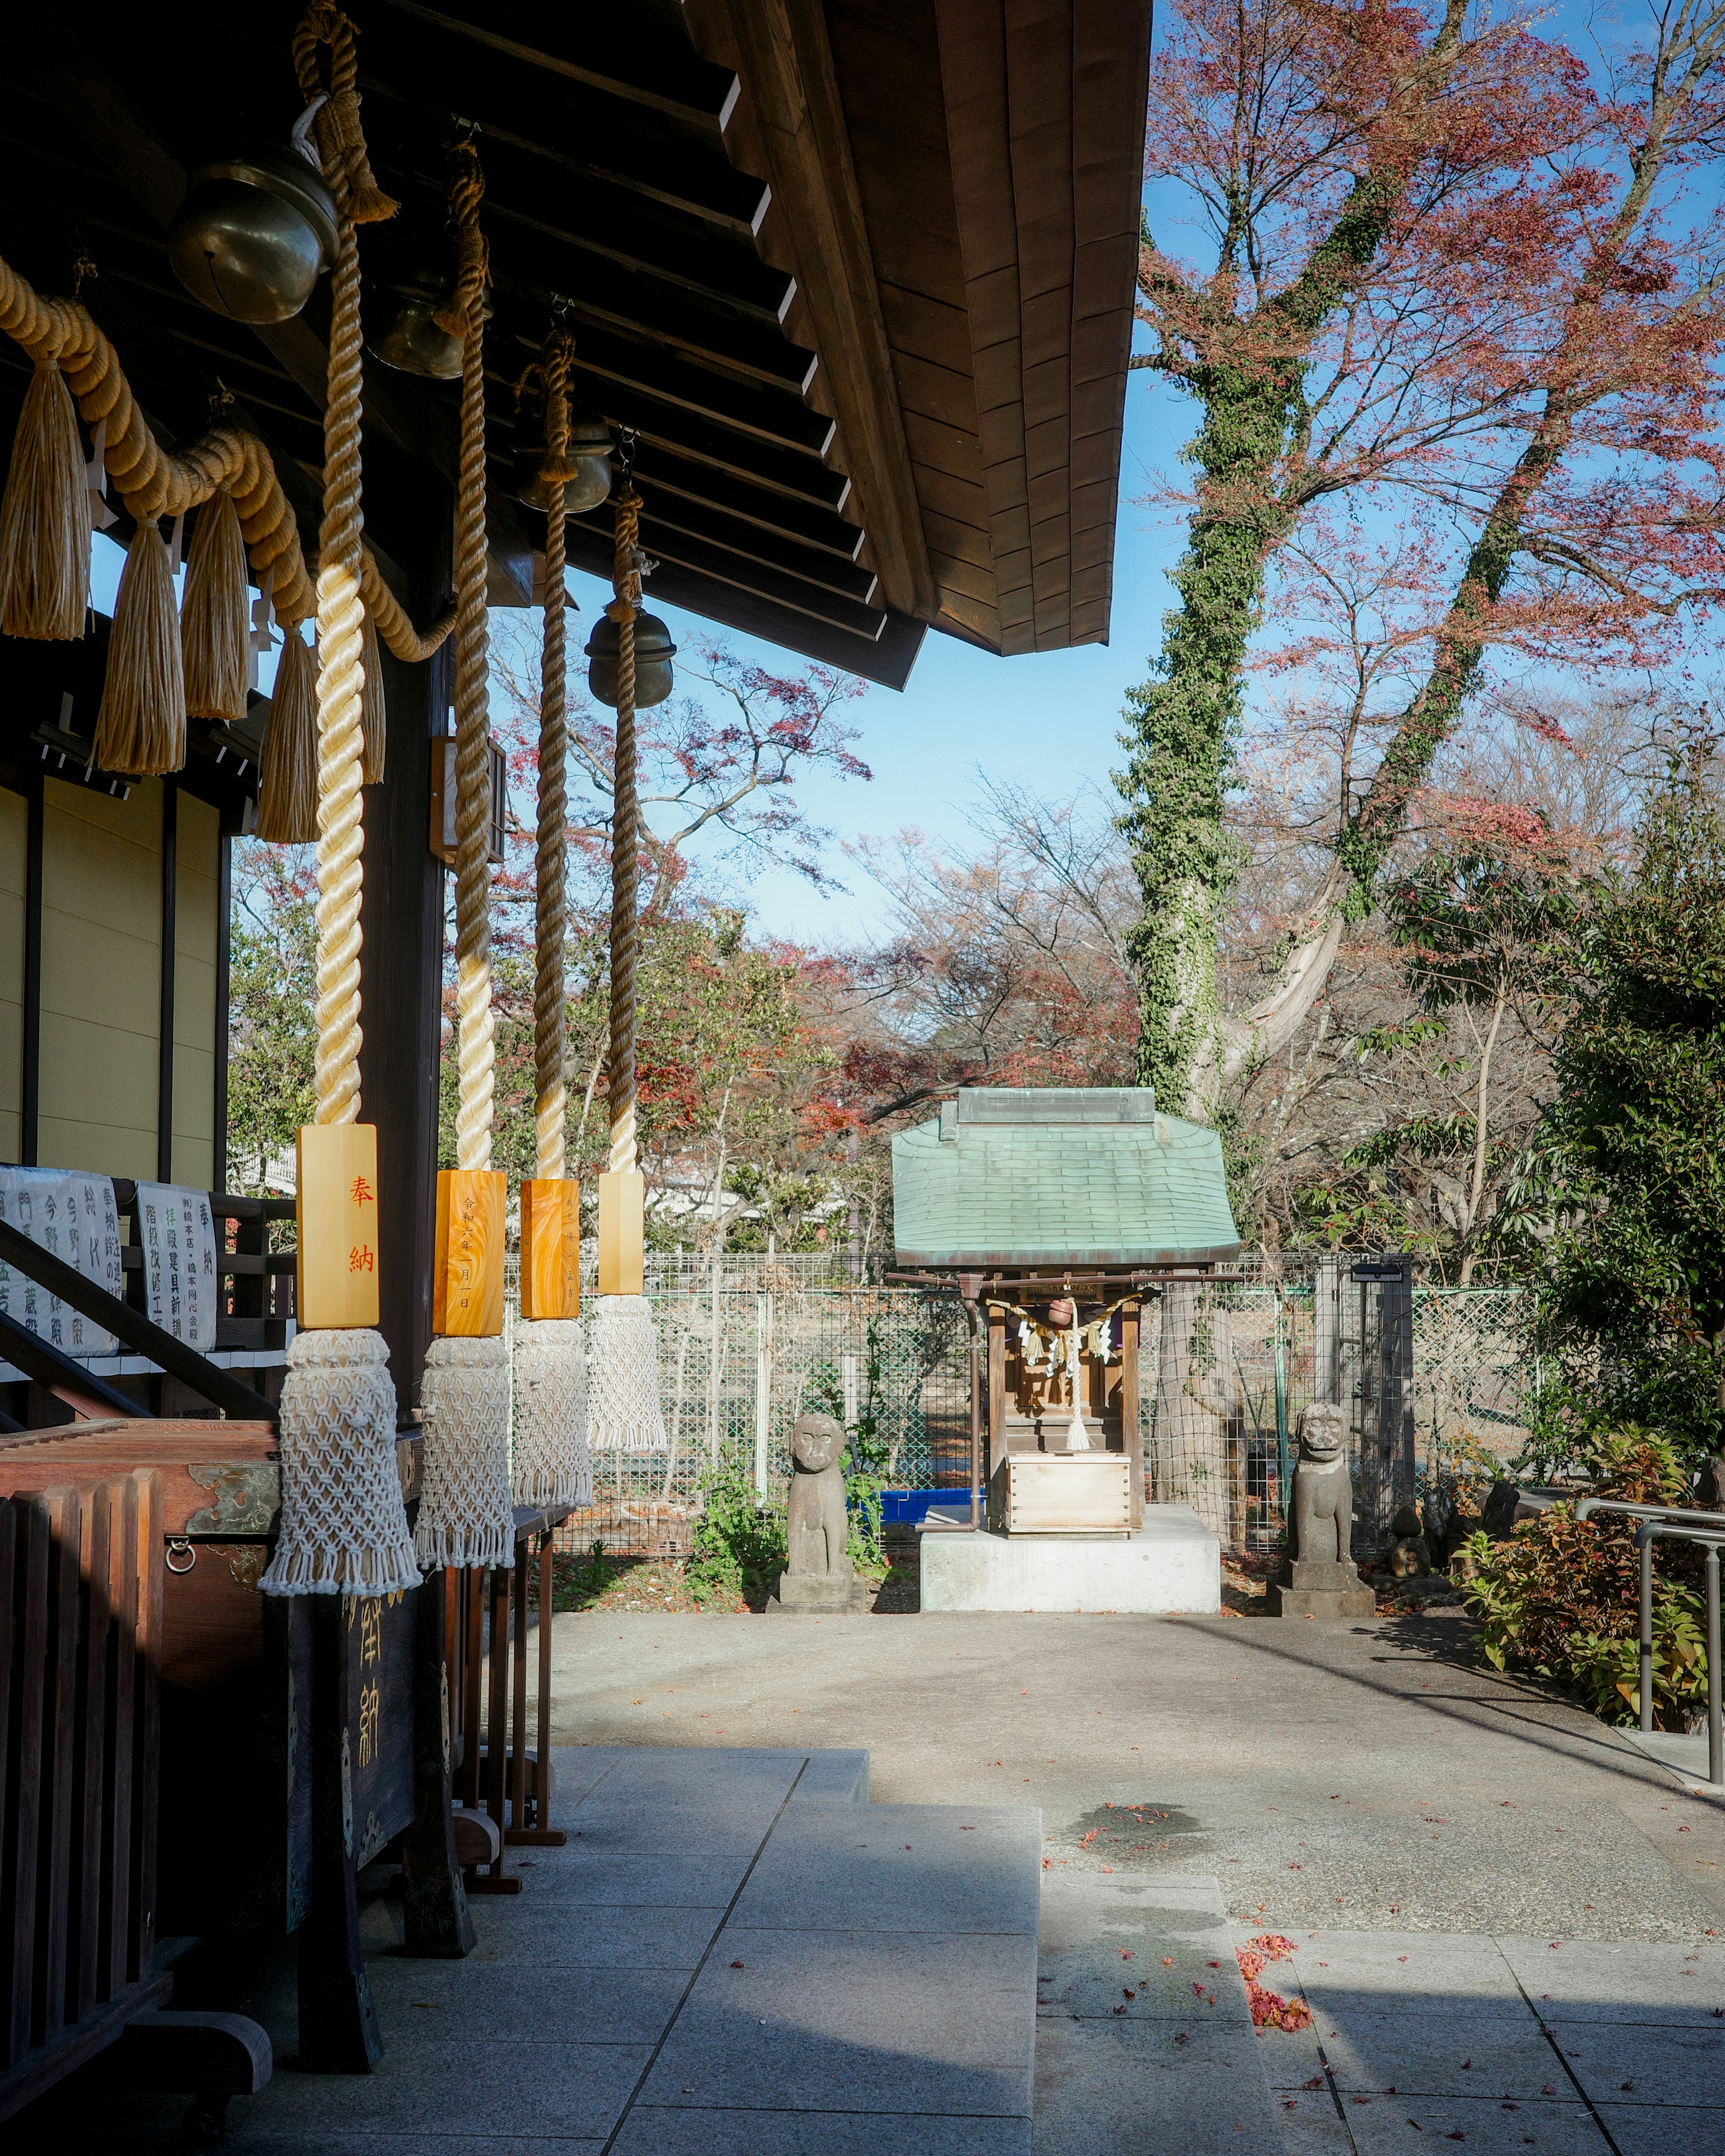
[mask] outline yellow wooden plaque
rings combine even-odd
[[[501,1171],[442,1170],[438,1176],[433,1310],[433,1331],[446,1337],[495,1337],[503,1331],[506,1176]]]
[[[377,1327],[379,1317],[379,1245],[376,1128],[371,1126],[351,1123],[302,1127],[297,1136],[296,1255],[297,1322],[301,1329],[346,1329]]]
[[[603,1295],[639,1296],[643,1293],[644,1226],[644,1178],[639,1171],[601,1172],[598,1179],[598,1289]]]
[[[580,1234],[578,1183],[572,1178],[526,1178],[521,1185],[521,1315],[526,1319],[573,1319],[580,1314],[579,1274]]]

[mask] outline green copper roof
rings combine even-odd
[[[934,1118],[896,1136],[892,1142],[896,1256],[901,1265],[1103,1264],[1137,1265],[1219,1260],[1238,1256],[1241,1244],[1228,1204],[1219,1139],[1214,1131],[1157,1111],[1147,1089],[1018,1090],[966,1088]]]

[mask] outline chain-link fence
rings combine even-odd
[[[1471,1477],[1511,1460],[1526,1445],[1530,1371],[1519,1332],[1519,1290],[1420,1286],[1409,1265],[1381,1256],[1325,1252],[1254,1256],[1213,1281],[1170,1289],[1146,1312],[1141,1358],[1141,1398],[1148,1496],[1193,1505],[1231,1552],[1269,1551],[1280,1547],[1301,1411],[1315,1399],[1335,1400],[1346,1409],[1359,1514],[1368,1534],[1386,1532],[1395,1510],[1440,1481]]]
[[[1376,1257],[1286,1253],[1252,1258],[1213,1281],[1174,1286],[1147,1304],[1142,1331],[1140,1397],[1147,1498],[1194,1505],[1231,1552],[1272,1550],[1280,1543],[1300,1411],[1314,1399],[1338,1399],[1348,1409],[1362,1519],[1382,1529],[1394,1510],[1459,1461],[1512,1458],[1524,1445],[1525,1371],[1516,1290],[1425,1288]],[[685,1554],[708,1467],[721,1461],[744,1467],[768,1502],[783,1502],[789,1476],[789,1430],[805,1408],[830,1412],[875,1440],[891,1488],[958,1490],[968,1477],[968,1327],[956,1296],[850,1279],[843,1255],[651,1255],[645,1284],[657,1317],[668,1452],[594,1457],[594,1506],[572,1518],[558,1537],[563,1546],[646,1557]],[[593,1253],[583,1253],[584,1286],[593,1291]]]

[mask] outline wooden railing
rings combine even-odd
[[[159,1706],[157,1680],[162,1584],[160,1477],[146,1471],[106,1476],[83,1491],[63,1484],[0,1498],[0,1611],[9,1633],[0,1663],[0,2119],[114,2039],[128,2020],[166,1997],[171,1980],[152,1971]]]

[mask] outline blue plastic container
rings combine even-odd
[[[931,1507],[950,1505],[968,1505],[969,1487],[968,1484],[936,1489],[886,1490],[881,1492],[883,1524],[899,1523],[916,1525],[922,1522]]]

